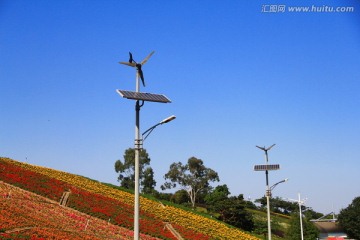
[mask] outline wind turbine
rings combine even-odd
[[[137,72],[136,75],[136,92],[121,90],[116,90],[122,97],[133,100],[136,100],[135,109],[135,140],[134,149],[135,149],[134,180],[135,185],[134,190],[134,239],[139,240],[140,208],[140,191],[139,187],[140,169],[140,151],[142,148],[142,143],[144,139],[140,135],[140,109],[144,104],[145,101],[154,102],[167,103],[171,102],[166,96],[159,94],[144,93],[140,92],[140,84],[139,77],[142,81],[144,87],[145,85],[144,76],[142,70],[142,65],[144,65],[154,53],[153,50],[143,61],[139,63],[134,60],[131,52],[129,52],[129,58],[128,62],[118,62],[131,67],[136,67]],[[172,116],[165,119],[159,123],[160,124],[166,123],[176,118]],[[158,124],[148,130],[144,132],[149,134]]]
[[[268,171],[269,170],[277,170],[280,168],[279,164],[273,165],[268,165],[268,152],[271,148],[275,146],[275,144],[274,144],[267,148],[264,146],[265,147],[255,146],[258,148],[264,151],[265,153],[265,158],[266,164],[264,165],[255,165],[254,168],[255,171],[264,171],[265,169],[266,179],[266,184],[267,188],[265,196],[266,196],[267,202],[267,210],[268,230],[268,240],[271,240],[271,229],[270,210],[270,203],[271,191],[271,187],[269,186]]]
[[[127,62],[118,62],[121,64],[127,65],[132,67],[136,67],[137,71],[137,79],[139,76],[142,81],[144,88],[145,86],[145,84],[144,77],[142,69],[142,65],[144,65],[154,53],[156,51],[152,51],[142,62],[138,63],[134,60],[131,52],[129,52],[129,61]]]
[[[277,144],[272,144],[274,145],[269,146],[271,147],[265,148],[265,145],[264,147],[256,146],[258,148],[264,151],[265,151],[266,155],[268,150],[269,150]]]

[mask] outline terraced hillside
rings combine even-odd
[[[79,211],[104,220],[109,224],[114,224],[129,229],[133,229],[133,195],[86,178],[68,173],[46,168],[23,163],[6,158],[0,158],[0,180],[13,185],[45,197]],[[141,197],[140,200],[141,209],[140,216],[140,231],[142,233],[163,239],[177,239],[174,234],[169,229],[170,224],[173,229],[185,239],[235,239],[254,240],[258,238],[236,228],[232,228],[220,222],[171,206],[165,206],[157,202]],[[12,225],[7,227],[0,227],[1,231],[8,231],[16,226]],[[9,194],[5,191],[1,191],[2,194]],[[104,235],[103,239],[111,239]],[[128,237],[125,232],[123,237]]]

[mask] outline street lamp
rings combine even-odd
[[[269,147],[267,147],[269,148],[256,146],[258,148],[264,151],[265,153],[265,158],[266,164],[264,165],[255,165],[254,168],[255,171],[265,171],[266,177],[266,185],[267,187],[265,197],[266,195],[267,203],[267,212],[268,230],[268,239],[271,240],[271,231],[270,212],[270,203],[271,187],[269,186],[268,171],[273,170],[278,170],[280,169],[280,165],[278,164],[273,164],[269,165],[268,162],[268,151],[276,144],[274,144]],[[274,189],[274,187],[281,182],[278,183],[272,186]]]
[[[272,195],[272,191],[278,184],[283,183],[288,181],[288,178],[285,179],[274,184],[266,190],[266,194],[265,194],[267,201],[267,212],[268,228],[268,239],[271,240],[271,228],[270,211],[270,199]]]
[[[136,91],[116,90],[122,97],[127,99],[136,100],[135,109],[135,142],[134,146],[135,150],[135,178],[134,201],[134,239],[139,240],[139,214],[140,210],[139,195],[139,173],[140,151],[142,147],[142,140],[140,137],[140,110],[143,105],[145,101],[150,102],[168,103],[172,102],[165,96],[160,94],[156,94],[140,92],[140,80],[141,78],[144,88],[145,86],[144,77],[142,67],[149,59],[154,53],[153,51],[140,63],[135,62],[133,58],[131,53],[129,52],[130,57],[128,62],[118,62],[131,67],[136,67]],[[169,119],[164,119],[162,122],[164,123],[170,121]]]

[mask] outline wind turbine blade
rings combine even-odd
[[[265,148],[263,147],[255,146],[258,148],[265,151]]]
[[[145,82],[143,77],[141,78],[143,86],[145,87]]]
[[[154,53],[156,51],[152,51],[141,63],[141,65],[145,64]]]
[[[140,69],[140,71],[138,71],[138,73],[140,77],[144,87],[145,87],[145,83],[143,73]]]
[[[132,62],[134,63],[124,62],[118,62],[121,64],[127,65],[133,67],[137,66],[136,65],[136,63]]]
[[[267,151],[271,149],[272,147],[276,145],[277,144],[273,144],[273,145],[269,147],[266,149]]]
[[[134,61],[132,55],[131,51],[130,53],[129,51],[129,63],[132,63]]]

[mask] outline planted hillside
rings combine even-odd
[[[111,224],[106,221],[93,217],[72,209],[61,206],[56,202],[49,200],[49,199],[0,181],[0,190],[1,194],[0,207],[0,239],[70,239],[75,240],[92,239],[132,239],[133,233],[131,230]],[[142,239],[154,240],[157,238],[141,235]]]
[[[59,202],[64,194],[65,193],[70,193],[66,202],[66,206],[73,208],[77,210],[108,221],[110,223],[116,224],[132,230],[133,218],[133,207],[121,201],[101,195],[96,193],[90,192],[71,184],[43,174],[26,169],[22,166],[14,164],[16,162],[6,161],[1,161],[0,179],[13,185],[22,188],[53,200]],[[176,239],[169,230],[165,229],[162,221],[146,213],[142,212],[141,227],[142,227],[141,232],[147,233],[147,234],[165,239]]]
[[[103,219],[111,223],[132,229],[133,225],[133,195],[91,180],[83,177],[51,169],[18,162],[7,158],[0,158],[0,180],[49,198],[59,203],[65,192],[69,193],[66,203],[67,206]],[[257,238],[245,232],[235,228],[232,228],[220,222],[171,206],[164,206],[158,202],[141,197],[140,200],[141,207],[140,218],[140,232],[163,239],[176,239],[173,233],[168,229],[169,223],[184,239],[247,239],[251,240]]]

